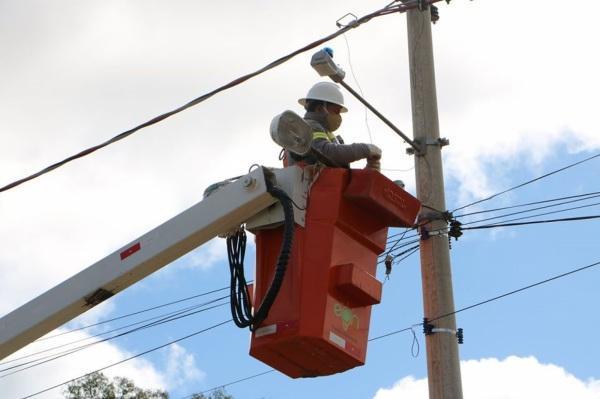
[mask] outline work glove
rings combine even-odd
[[[367,160],[377,160],[381,159],[382,154],[382,150],[378,147],[376,145],[370,144],[366,144],[369,150],[369,155],[367,156]]]
[[[381,165],[381,163],[379,159],[374,159],[370,158],[372,159],[367,159],[367,164],[365,168],[367,169],[371,169],[375,170],[380,171]]]
[[[368,150],[369,148],[369,153],[367,157],[367,163],[366,168],[375,170],[380,171],[381,164],[380,161],[382,154],[382,150],[378,147],[375,145],[371,144],[367,144]]]

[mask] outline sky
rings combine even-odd
[[[78,1],[0,0],[0,185],[4,185],[159,115],[336,30],[335,21],[349,12],[361,16],[387,5],[376,1],[235,1],[225,2],[133,0]],[[204,189],[212,183],[245,173],[253,163],[277,167],[279,150],[267,131],[272,117],[286,109],[302,112],[297,102],[319,78],[310,66],[311,51],[182,113],[82,159],[0,195],[0,315],[8,313],[201,200]],[[589,0],[566,6],[564,1],[526,2],[457,0],[439,4],[441,19],[433,28],[441,135],[451,141],[443,150],[447,207],[451,210],[600,152],[597,112],[600,62],[596,49],[600,3]],[[458,314],[456,323],[466,331],[460,350],[465,398],[600,398],[599,346],[595,343],[600,322],[597,310],[600,270],[590,269]],[[600,260],[598,256],[597,221],[466,231],[451,249],[455,303],[461,308]],[[323,397],[368,398],[427,398],[424,338],[416,326],[418,355],[410,331],[370,342],[366,365],[335,376],[295,380],[274,372],[226,387],[235,398]],[[143,387],[165,389],[176,399],[270,370],[248,355],[249,334],[230,323],[105,370],[109,376],[127,376]],[[405,16],[391,15],[373,20],[328,43],[353,86],[405,132],[412,132]],[[193,316],[95,345],[85,350],[9,376],[0,371],[1,398],[23,397],[229,319],[228,306],[221,306]],[[215,239],[61,328],[62,332],[228,286],[225,242]],[[370,333],[372,338],[419,323],[423,317],[419,266],[416,254],[398,265],[384,286],[382,303],[374,307]],[[346,142],[373,142],[383,149],[382,169],[389,178],[405,180],[408,192],[415,192],[413,162],[400,139],[347,94],[348,110],[340,131]],[[599,191],[600,160],[595,159],[461,212],[470,212]],[[163,313],[211,301],[227,294],[224,290],[132,318],[117,320],[31,344],[28,353],[76,341]],[[551,217],[598,214],[598,205],[589,207]],[[60,387],[36,397],[61,398]],[[254,252],[251,246],[245,258],[251,274]],[[481,214],[459,218],[465,223],[480,218]]]

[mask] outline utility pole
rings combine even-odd
[[[416,186],[418,199],[422,202],[423,206],[419,219],[420,224],[427,222],[422,228],[428,231],[445,231],[447,224],[438,211],[446,211],[441,152],[441,147],[446,143],[440,139],[432,42],[430,7],[423,10],[413,9],[407,12],[408,39],[413,127],[414,140],[421,148],[421,153],[415,153]],[[455,316],[451,315],[431,322],[426,338],[429,395],[429,399],[462,399],[462,390]],[[439,316],[454,313],[454,308],[448,236],[431,234],[428,239],[422,235],[420,248],[424,310],[425,317],[430,320]]]

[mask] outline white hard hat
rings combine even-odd
[[[308,92],[305,98],[298,99],[298,101],[302,106],[306,105],[307,100],[315,100],[324,101],[335,104],[341,106],[341,112],[346,112],[348,111],[344,104],[344,100],[343,95],[339,87],[335,83],[329,82],[319,82],[312,86]]]

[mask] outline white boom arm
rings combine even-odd
[[[154,229],[0,319],[0,360],[72,319],[218,235],[225,234],[271,206],[277,201],[267,192],[267,175],[273,175],[260,166],[247,175],[221,188],[197,204]],[[302,182],[302,175],[298,168],[288,168],[274,171],[278,183],[297,203],[304,204],[307,184]],[[271,222],[278,209],[272,207],[266,213]],[[303,225],[302,215],[295,215],[298,222]]]

